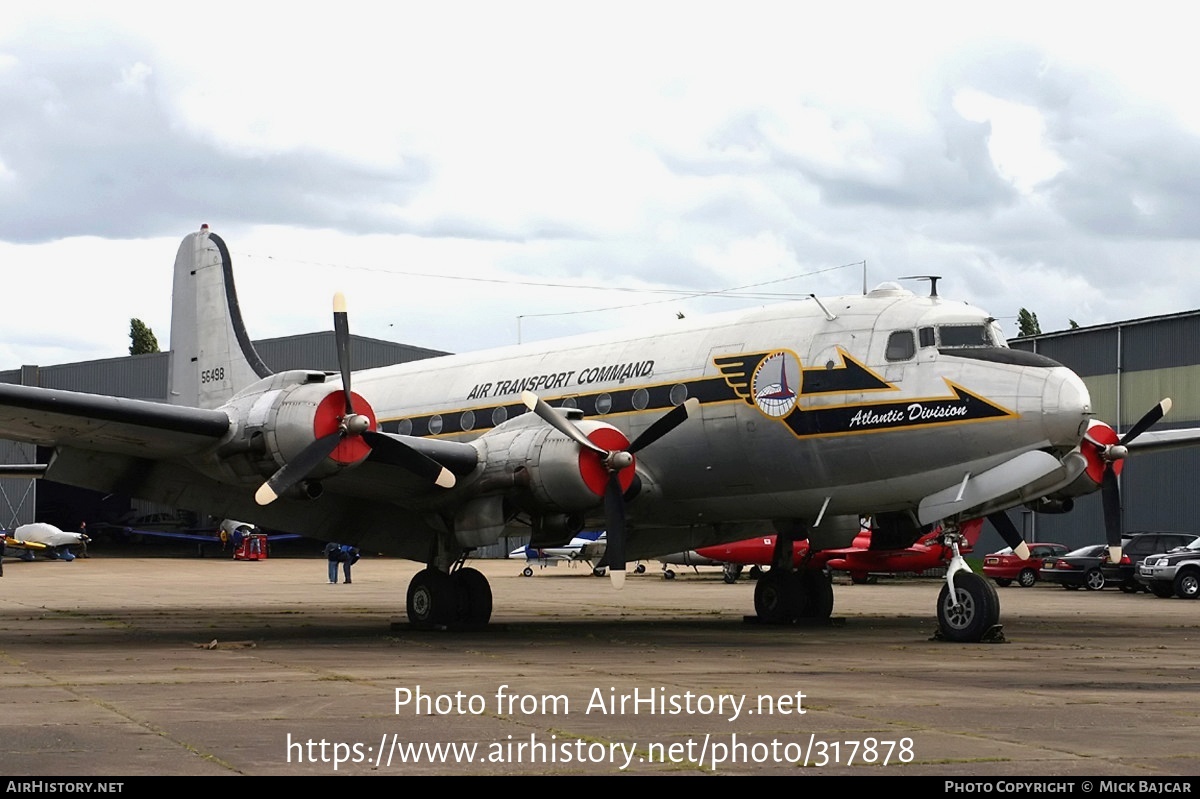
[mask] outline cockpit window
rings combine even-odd
[[[904,330],[891,333],[888,340],[885,356],[888,361],[901,361],[911,359],[915,353],[914,337],[912,331]]]
[[[960,347],[984,347],[997,346],[989,334],[989,327],[979,324],[970,325],[944,325],[939,327],[938,331],[941,347],[949,348]]]
[[[936,342],[934,327],[924,327],[919,329],[919,342],[921,347],[926,347],[935,346]]]

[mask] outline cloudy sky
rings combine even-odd
[[[988,308],[1012,335],[1021,306],[1036,312],[1044,331],[1200,308],[1200,107],[1194,86],[1200,59],[1182,3],[1065,3],[551,2],[127,3],[0,4],[0,369],[127,354],[130,317],[143,318],[168,347],[171,267],[180,238],[206,222],[230,244],[250,334],[259,338],[328,329],[332,292],[347,293],[354,333],[456,351],[665,320],[807,295],[857,293],[868,284],[912,274],[944,275],[941,292]]]

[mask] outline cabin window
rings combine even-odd
[[[687,399],[688,395],[687,387],[682,384],[675,384],[670,391],[670,400],[673,406],[681,405]]]
[[[468,431],[473,429],[475,425],[475,413],[471,410],[467,410],[461,415],[460,422],[460,426],[463,431]]]
[[[602,393],[597,396],[595,402],[596,412],[599,414],[606,414],[610,412],[612,408],[612,398],[610,394],[606,393]]]
[[[498,426],[507,420],[507,409],[502,406],[494,408],[491,417],[493,426]]]
[[[645,410],[649,403],[649,392],[644,388],[639,388],[632,394],[632,404],[636,410]]]
[[[915,353],[914,337],[912,331],[906,330],[892,332],[888,340],[885,356],[888,361],[901,361],[911,359]]]
[[[430,434],[436,435],[440,434],[443,428],[443,420],[441,416],[435,414],[428,419],[428,427]]]
[[[395,432],[402,435],[409,435],[412,433],[413,425],[411,419],[404,419],[397,422]]]
[[[945,325],[939,327],[940,346],[948,348],[955,348],[996,346],[989,335],[988,327],[980,324],[970,325]]]
[[[919,347],[926,347],[935,346],[936,342],[935,329],[932,327],[924,327],[919,330]]]

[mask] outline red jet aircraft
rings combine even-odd
[[[872,574],[917,573],[946,565],[954,553],[941,542],[941,530],[937,527],[907,548],[871,549],[872,530],[864,528],[847,548],[820,550],[808,558],[808,540],[794,541],[792,566],[797,569],[805,565],[809,568],[848,572],[855,583],[870,582]],[[777,536],[771,534],[729,543],[700,548],[691,552],[660,558],[663,563],[692,566],[715,565],[724,566],[726,582],[734,582],[744,566],[766,567],[772,565]],[[960,529],[967,542],[960,549],[960,555],[971,552],[982,531],[983,518],[964,523]],[[664,569],[664,575],[671,579],[675,574],[669,569]]]

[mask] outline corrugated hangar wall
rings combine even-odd
[[[1010,346],[1043,354],[1078,372],[1088,387],[1097,419],[1109,423],[1122,434],[1158,401],[1171,397],[1173,409],[1154,429],[1200,426],[1200,310],[1015,339]],[[1143,530],[1173,530],[1200,532],[1200,494],[1195,487],[1200,451],[1190,448],[1152,454],[1133,454],[1127,459],[1120,478],[1124,528],[1128,532]],[[1032,532],[1038,541],[1056,541],[1072,547],[1104,542],[1104,526],[1099,492],[1077,499],[1073,512],[1057,515],[1009,511],[1019,529]],[[980,542],[980,548],[989,551],[1002,545],[994,532]]]

